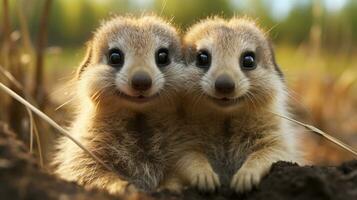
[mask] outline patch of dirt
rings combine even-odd
[[[282,162],[278,162],[274,164],[270,173],[263,180],[258,188],[246,194],[237,195],[228,189],[221,188],[218,192],[210,194],[201,193],[194,189],[189,189],[185,191],[180,195],[170,193],[166,191],[147,194],[134,194],[122,198],[129,199],[154,199],[163,200],[172,199],[205,200],[215,200],[236,199],[249,200],[272,199],[276,200],[289,199],[303,200],[307,199],[322,200],[342,200],[357,199],[357,160],[353,160],[345,163],[337,167],[330,167],[308,166],[301,167],[292,163]],[[119,199],[103,192],[97,191],[88,191],[74,183],[70,183],[59,179],[43,171],[36,163],[33,157],[29,154],[27,149],[4,124],[0,123],[0,193],[1,199],[105,199]]]
[[[325,167],[309,166],[301,167],[296,164],[285,162],[278,162],[274,164],[271,171],[267,177],[265,177],[258,188],[246,194],[238,195],[227,189],[221,189],[217,194],[202,194],[193,189],[186,190],[181,198],[191,200],[224,200],[229,199],[252,200],[267,200],[265,199],[280,200],[286,199],[293,200],[305,200],[309,199],[318,200],[357,200],[357,159],[343,164],[337,167]],[[156,197],[159,199],[165,199],[171,195],[157,192]]]
[[[7,125],[0,123],[0,198],[3,199],[76,199],[117,199],[104,193],[93,191],[88,191],[75,184],[60,180],[47,173],[40,169],[33,157],[28,152],[28,150],[23,143],[16,139],[15,134],[9,130]]]

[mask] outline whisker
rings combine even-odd
[[[160,13],[159,17],[160,15],[161,17],[163,13],[165,8],[166,8],[167,0],[164,0]]]
[[[71,98],[71,99],[67,101],[55,108],[55,111],[59,110],[59,109],[68,104],[72,102],[75,98]]]

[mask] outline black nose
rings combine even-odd
[[[131,84],[133,89],[140,91],[145,91],[149,89],[152,85],[152,80],[148,73],[141,71],[139,71],[134,74],[131,80]]]
[[[235,84],[233,80],[227,75],[223,74],[225,75],[221,75],[216,79],[215,84],[215,88],[218,93],[227,94],[231,93],[233,92],[235,88]]]

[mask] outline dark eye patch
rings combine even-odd
[[[253,70],[257,67],[256,58],[256,54],[252,51],[247,51],[243,53],[242,54],[240,58],[240,65],[243,70]]]
[[[211,63],[211,54],[206,50],[200,50],[197,52],[196,59],[196,63],[197,67],[204,68],[206,69],[210,67]]]
[[[156,52],[155,59],[156,63],[159,67],[163,67],[169,65],[171,61],[170,60],[169,53],[169,49],[165,48],[161,48]]]
[[[122,67],[122,66],[124,63],[124,54],[120,49],[116,48],[113,48],[109,50],[108,55],[108,64],[113,67],[118,68],[118,67]]]

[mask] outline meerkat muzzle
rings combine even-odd
[[[230,94],[234,92],[235,88],[235,84],[231,77],[225,74],[221,75],[219,75],[215,82],[215,88],[216,92],[220,93],[221,94]]]
[[[149,74],[143,71],[138,71],[132,76],[131,83],[132,88],[138,91],[142,91],[140,92],[146,91],[151,88],[152,84],[152,80]]]

